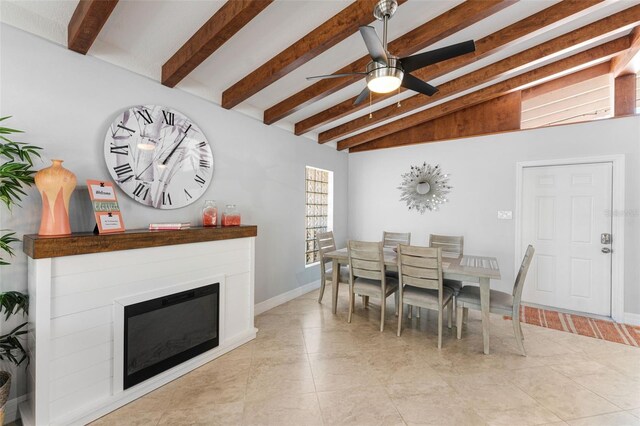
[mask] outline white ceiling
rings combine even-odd
[[[163,63],[226,2],[221,0],[121,0],[116,7],[88,54],[159,81]],[[349,0],[276,0],[176,86],[176,90],[183,90],[219,104],[222,92],[281,51],[350,4]],[[359,34],[354,34],[234,108],[262,121],[263,111],[311,84],[305,76],[332,73],[367,53]],[[0,21],[66,46],[68,24],[78,0],[1,0],[0,5]],[[590,13],[569,23],[541,32],[528,41],[514,44],[489,57],[432,81],[440,84],[639,3],[640,0],[609,0]],[[471,39],[479,39],[556,3],[559,0],[521,0],[515,4],[431,46],[427,50]],[[400,7],[390,23],[389,40],[398,37],[457,5],[464,0],[410,0]],[[297,112],[276,124],[291,131],[295,123],[359,93],[365,85],[360,81]],[[361,115],[361,111],[305,135],[315,140],[317,133]],[[374,105],[376,109],[415,94],[408,91],[396,97]],[[593,47],[587,45],[569,49],[559,58]],[[514,71],[500,80],[522,73],[531,67]],[[380,22],[373,24],[381,34]]]

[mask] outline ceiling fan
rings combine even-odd
[[[387,27],[389,19],[395,14],[398,5],[396,0],[381,0],[375,5],[373,13],[376,19],[384,22],[382,43],[377,35],[374,26],[361,26],[359,29],[372,60],[367,66],[365,72],[358,72],[307,77],[308,80],[314,79],[337,78],[355,75],[362,75],[366,76],[367,85],[355,100],[353,105],[357,105],[370,96],[370,92],[381,93],[389,93],[402,87],[430,96],[434,95],[439,89],[410,74],[411,72],[442,61],[475,51],[475,44],[473,40],[460,43],[403,58],[399,58],[389,53],[387,49]]]

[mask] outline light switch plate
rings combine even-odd
[[[498,211],[497,214],[497,218],[500,220],[512,220],[512,211]]]

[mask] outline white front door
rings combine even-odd
[[[522,301],[537,304],[606,316],[611,316],[611,254],[603,253],[602,248],[611,249],[611,244],[601,244],[601,234],[610,234],[612,227],[612,163],[607,163],[579,164],[524,168],[522,183],[521,228],[522,244],[520,258],[524,253],[528,244],[532,244],[536,251],[523,291]]]

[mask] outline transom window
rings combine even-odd
[[[305,236],[305,265],[311,265],[319,261],[319,254],[315,237],[317,232],[324,232],[332,230],[333,203],[332,196],[333,173],[329,171],[307,166],[305,179],[306,191],[306,216],[305,221],[306,225]]]

